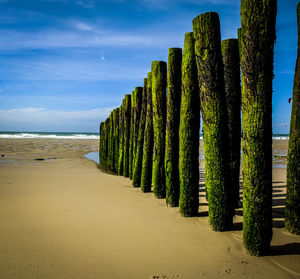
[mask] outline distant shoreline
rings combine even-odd
[[[99,133],[85,132],[10,132],[2,131],[4,132],[0,132],[0,139],[3,138],[21,139],[30,138],[35,139],[33,138],[40,139],[99,139]],[[273,134],[273,140],[288,140],[290,135],[286,134]],[[200,135],[200,139],[203,139],[203,135],[201,133]]]

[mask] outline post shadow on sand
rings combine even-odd
[[[283,193],[283,189],[287,186],[283,185],[273,185],[278,184],[285,183],[282,181],[274,181],[273,184],[272,199],[273,197],[272,204],[272,218],[280,218],[284,219],[285,203],[286,194]],[[199,198],[206,196],[204,172],[200,171]],[[273,223],[273,228],[284,228],[284,220],[273,220],[272,225]],[[244,228],[242,222],[237,222],[233,224],[232,231],[240,231]],[[242,205],[234,211],[237,216],[243,216],[243,210]],[[208,217],[208,211],[202,211],[198,213],[197,217]],[[240,197],[242,202],[243,185],[242,177],[240,177]],[[198,206],[208,206],[208,202],[200,202]]]
[[[274,256],[291,255],[300,255],[300,243],[293,242],[295,243],[289,243],[281,245],[271,246],[270,249],[270,256]]]

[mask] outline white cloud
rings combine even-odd
[[[70,111],[58,110],[51,110],[44,108],[26,107],[28,108],[12,109],[0,109],[0,130],[28,130],[26,131],[35,130],[48,130],[57,131],[61,130],[86,131],[98,131],[99,123],[108,117],[113,108],[111,107],[101,108],[86,110],[74,110]]]
[[[1,36],[0,47],[1,51],[32,50],[30,49],[49,49],[72,48],[92,48],[109,46],[118,47],[127,47],[142,48],[146,46],[159,48],[167,46],[169,44],[168,35],[164,34],[155,35],[151,34],[146,35],[137,33],[125,33],[127,32],[97,30],[93,32],[77,32],[69,30],[56,30],[42,31],[33,33],[6,29],[0,29]],[[87,31],[94,30],[92,25],[80,22],[75,23],[77,29],[81,29],[83,31]]]
[[[94,27],[86,23],[77,21],[78,22],[73,23],[75,24],[75,28],[82,31],[93,31],[94,29]]]
[[[185,2],[186,3],[191,3],[199,5],[197,6],[209,4],[218,5],[239,5],[240,0],[231,0],[233,1],[225,0],[171,0],[141,0],[141,1],[147,8],[154,9],[162,9],[162,10],[170,8],[170,6],[175,5],[177,5]]]
[[[83,59],[76,61],[71,58],[52,61],[52,58],[46,57],[42,60],[29,61],[25,60],[19,60],[12,62],[6,67],[5,71],[0,69],[0,75],[4,76],[5,74],[7,80],[54,80],[52,81],[61,80],[88,81],[99,81],[103,80],[107,81],[116,80],[135,80],[139,77],[142,77],[148,71],[147,64],[144,68],[139,66],[126,63],[121,64],[116,62],[110,62],[100,63],[98,59],[86,61]],[[102,61],[104,61],[106,57],[101,56]]]

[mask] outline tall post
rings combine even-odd
[[[245,0],[241,0],[241,42],[242,92],[242,125],[243,135],[242,140],[243,162],[243,241],[246,248],[251,255],[262,255],[268,252],[272,236],[272,90],[273,68],[273,53],[275,37],[275,28],[277,4],[277,0],[263,0],[259,1]]]
[[[152,167],[153,145],[153,126],[152,109],[153,111],[152,102],[152,75],[150,71],[147,75],[147,99],[146,120],[144,137],[143,152],[142,166],[141,181],[141,188],[143,192],[149,192],[151,191],[152,179]]]
[[[109,144],[109,118],[107,118],[104,123],[104,143],[103,162],[102,166],[104,171],[107,171],[108,169],[108,162]]]
[[[218,13],[210,12],[197,16],[193,21],[193,28],[195,40],[195,51],[198,73],[198,77],[200,90],[201,108],[203,124],[205,160],[205,183],[207,191],[209,210],[209,221],[214,231],[222,231],[231,229],[233,216],[233,207],[231,201],[231,182],[229,170],[228,143],[228,134],[227,115],[225,99],[224,76],[221,49],[220,25]]]
[[[238,208],[240,199],[239,191],[240,163],[241,134],[241,95],[240,74],[240,70],[239,47],[237,39],[229,39],[221,41],[222,56],[224,68],[224,77],[225,89],[227,112],[228,116],[229,144],[229,151],[231,175],[232,184],[233,192],[232,198],[232,202],[236,208]]]
[[[143,87],[135,87],[135,98],[134,117],[134,121],[133,126],[134,124],[133,130],[134,130],[133,134],[133,138],[132,157],[132,170],[131,168],[132,175],[133,177],[133,171],[135,163],[137,150],[137,146],[139,129],[140,119],[142,103],[143,91]]]
[[[135,124],[134,126],[134,121],[136,102],[136,96],[135,98],[136,93],[134,89],[131,93],[131,105],[130,124],[130,131],[129,150],[129,177],[131,180],[132,176],[132,172],[133,158],[133,154],[134,130]]]
[[[124,151],[123,170],[123,176],[128,177],[129,177],[129,148],[130,124],[131,104],[131,96],[130,94],[126,94],[125,96],[124,109]]]
[[[102,122],[101,121],[99,129],[100,128],[99,134],[100,136],[99,151],[99,165],[101,168],[101,164],[103,161],[103,157],[104,147],[103,149],[104,141],[104,130],[103,132],[104,126],[104,122]]]
[[[238,28],[237,31],[237,35],[238,39],[237,37],[238,42],[238,46],[239,54],[240,62],[241,60],[241,30],[242,32],[241,28]]]
[[[113,160],[114,164],[113,165],[113,170],[116,174],[118,171],[118,166],[119,148],[119,108],[117,108],[113,110],[113,118],[114,126],[113,139],[113,143],[114,155]]]
[[[165,198],[166,194],[165,179],[164,158],[165,154],[165,139],[166,117],[166,104],[167,70],[167,66],[166,62],[160,61],[153,61],[151,66],[152,80],[152,91],[153,113],[153,125],[154,137],[153,160],[152,179],[154,195],[158,198]]]
[[[114,168],[113,160],[114,156],[113,139],[114,124],[113,117],[113,111],[111,111],[109,118],[109,129],[108,146],[108,166],[111,172]]]
[[[143,157],[143,153],[144,135],[146,118],[147,104],[147,78],[144,78],[144,83],[142,96],[142,100],[140,118],[138,129],[137,145],[134,160],[132,184],[135,187],[140,187],[141,182],[142,162]]]
[[[125,97],[122,101],[122,105],[120,106],[119,115],[119,144],[118,161],[118,175],[123,175],[124,149],[124,113],[125,101]]]
[[[185,34],[182,64],[182,85],[181,100],[180,117],[179,140],[179,166],[180,188],[179,210],[182,215],[188,217],[198,215],[199,199],[199,141],[200,119],[200,100],[198,83],[197,78],[197,69],[195,57],[194,40],[192,31]]]
[[[167,106],[166,129],[165,163],[166,191],[166,205],[173,207],[178,206],[179,202],[179,172],[178,168],[179,158],[179,132],[180,112],[181,90],[181,75],[182,53],[182,48],[169,48],[168,58],[167,77]]]
[[[300,1],[297,6],[298,37],[298,45],[297,56],[294,79],[293,92],[293,98],[291,119],[290,126],[289,148],[288,153],[287,178],[287,192],[285,214],[285,226],[287,230],[291,232],[300,235]]]

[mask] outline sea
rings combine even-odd
[[[32,139],[85,139],[90,140],[99,139],[99,133],[88,133],[68,132],[0,132],[0,139],[3,138],[10,139],[8,138],[15,139],[27,139],[25,138]]]
[[[40,139],[99,139],[99,133],[89,133],[67,132],[7,132],[4,131],[0,132],[0,139],[2,138],[23,139],[28,138],[35,139],[33,138]],[[273,140],[285,140],[289,139],[289,135],[287,134],[273,134]],[[200,135],[200,139],[204,138],[202,137],[204,136]]]

